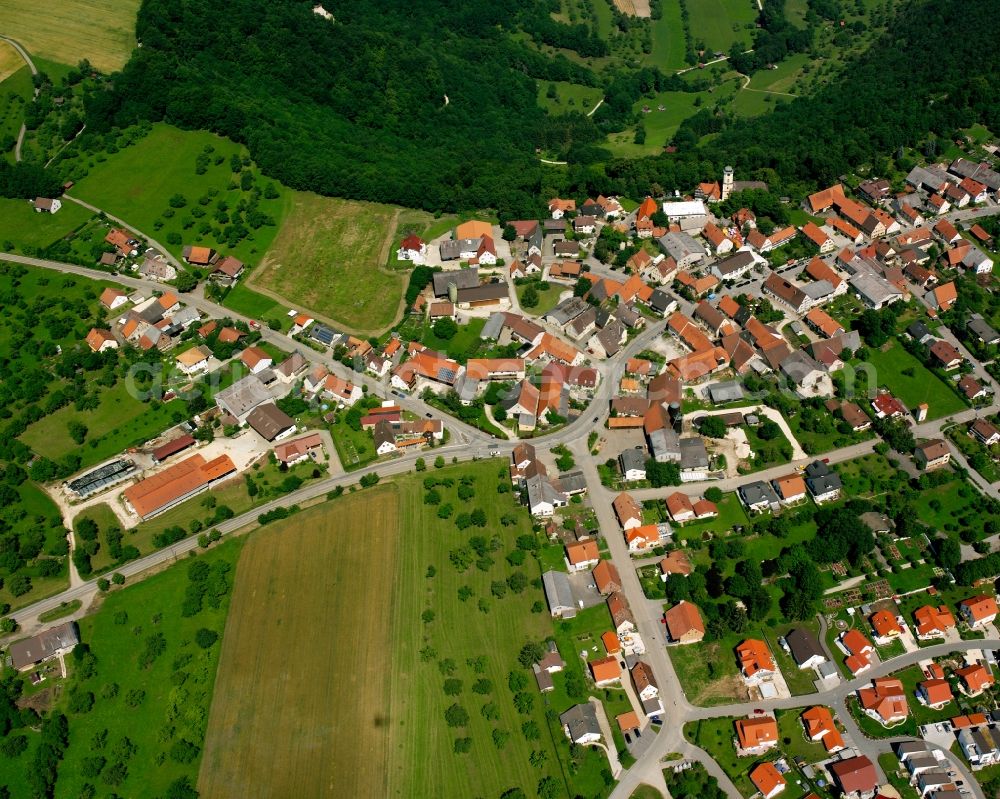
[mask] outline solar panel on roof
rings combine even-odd
[[[439,378],[443,381],[451,382],[455,380],[457,372],[455,370],[448,368],[442,368],[439,373]]]

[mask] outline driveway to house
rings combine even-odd
[[[744,414],[753,413],[765,416],[777,424],[792,446],[792,460],[797,461],[809,458],[795,437],[787,422],[778,410],[764,405],[757,405],[730,409],[692,412],[690,416],[713,416],[731,413],[736,410]]]

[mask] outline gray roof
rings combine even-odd
[[[242,417],[258,406],[271,399],[270,394],[256,375],[249,375],[216,394],[216,403],[220,408],[236,417]]]
[[[573,320],[592,307],[587,302],[580,297],[573,296],[562,301],[555,307],[544,315],[544,319],[558,325],[562,326]]]
[[[623,326],[618,320],[614,320],[597,334],[597,338],[605,352],[608,356],[612,356],[618,353],[621,348],[622,340],[626,334]]]
[[[597,310],[588,304],[587,309],[567,324],[567,332],[575,337],[579,337],[589,328],[597,322]]]
[[[192,306],[186,306],[172,314],[170,318],[172,323],[184,327],[188,327],[194,322],[200,319],[200,312]]]
[[[915,340],[921,342],[925,337],[932,336],[931,332],[924,322],[918,320],[914,322],[906,328],[906,332]]]
[[[969,268],[973,268],[982,263],[992,263],[990,257],[984,253],[976,245],[970,245],[967,249],[962,261],[963,265]]]
[[[442,260],[452,260],[459,259],[462,252],[474,252],[478,250],[481,243],[481,238],[471,238],[469,239],[455,239],[442,242],[439,247],[440,256]]]
[[[295,426],[295,421],[272,403],[265,403],[253,409],[247,416],[246,421],[249,426],[268,441],[272,441],[283,432]]]
[[[651,294],[649,302],[650,307],[659,312],[664,312],[676,301],[668,294],[660,289],[655,289]]]
[[[752,266],[755,261],[753,254],[750,251],[742,250],[735,254],[718,262],[713,266],[713,270],[724,279],[729,275]]]
[[[557,479],[558,484],[564,494],[568,494],[579,493],[587,490],[586,480],[582,471],[576,470],[566,473],[560,474]]]
[[[738,381],[726,381],[713,384],[708,387],[708,392],[713,403],[725,403],[741,399],[745,396],[742,387]]]
[[[487,320],[481,332],[481,339],[488,340],[497,340],[500,336],[506,320],[504,313],[500,312],[493,312]]]
[[[781,361],[780,368],[783,373],[800,385],[806,378],[811,373],[815,371],[822,371],[820,365],[812,358],[803,351],[797,350],[791,353]]]
[[[799,666],[816,656],[826,659],[826,655],[814,634],[805,628],[795,628],[785,635],[785,640],[791,651],[792,656]]]
[[[902,760],[905,756],[929,752],[930,748],[926,742],[922,741],[905,741],[895,745],[895,749],[897,757]]]
[[[705,250],[693,237],[686,233],[678,233],[672,232],[666,234],[659,239],[659,244],[662,250],[673,257],[678,261],[685,259],[694,254],[704,258]]]
[[[906,182],[914,186],[936,189],[941,184],[948,181],[948,176],[941,170],[935,167],[927,167],[915,166],[909,173],[906,178]]]
[[[543,573],[543,585],[549,607],[553,611],[570,611],[575,615],[576,605],[569,578],[566,573],[551,570]],[[563,614],[568,616],[569,612]]]
[[[697,437],[693,438],[685,438],[680,440],[681,460],[681,470],[708,469],[709,461],[703,438]]]
[[[598,721],[595,706],[588,702],[574,706],[559,716],[561,724],[568,729],[571,740],[575,742],[590,734],[601,735],[601,729]]]
[[[975,314],[970,319],[967,325],[969,331],[985,343],[994,343],[1000,339],[1000,335],[985,321],[981,315]]]
[[[645,467],[647,455],[644,449],[636,448],[625,449],[619,456],[619,461],[624,472],[634,469],[639,470],[645,473]]]
[[[739,492],[744,501],[747,505],[752,506],[765,502],[769,504],[777,504],[779,499],[776,493],[769,483],[762,481],[756,481],[739,487]]]
[[[842,488],[842,482],[838,474],[831,472],[828,474],[812,477],[807,477],[805,482],[810,491],[813,495],[822,495]]]
[[[880,304],[889,301],[892,297],[901,298],[902,292],[882,277],[866,272],[859,272],[848,280],[853,289],[871,304]]]
[[[679,436],[674,430],[667,428],[662,428],[648,434],[649,445],[655,459],[661,462],[665,460],[679,460],[681,456],[681,449]]]
[[[481,285],[465,288],[458,289],[457,294],[457,302],[474,302],[488,300],[497,300],[509,297],[509,291],[506,283],[487,283]]]
[[[828,296],[834,292],[834,288],[828,280],[822,279],[808,283],[801,287],[802,292],[810,299],[815,300]]]
[[[61,649],[70,649],[80,641],[76,623],[69,621],[43,631],[30,638],[24,639],[13,643],[9,646],[8,651],[13,667],[18,670],[39,662],[51,656]]]
[[[529,510],[544,502],[554,505],[564,505],[567,501],[566,495],[556,489],[548,479],[541,475],[535,475],[526,479],[526,486]]]
[[[959,176],[972,178],[985,185],[991,190],[996,191],[1000,188],[1000,173],[998,173],[984,164],[975,163],[963,158],[958,158],[950,164],[949,171]]]
[[[457,289],[479,286],[478,267],[471,267],[464,269],[443,271],[434,273],[432,278],[434,294],[439,297],[448,295],[448,286],[453,283]]]
[[[554,682],[550,672],[542,668],[538,663],[533,663],[532,668],[537,685],[540,692],[546,692],[554,690]]]

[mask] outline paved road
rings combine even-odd
[[[37,75],[38,71],[26,49],[17,41],[6,36],[0,35],[0,40],[5,41],[13,47],[26,63],[33,76]],[[21,151],[24,138],[26,134],[26,125],[22,123],[19,130],[15,145],[15,162],[21,162]],[[33,92],[36,98],[39,92],[36,87]]]

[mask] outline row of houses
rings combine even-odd
[[[769,482],[760,480],[745,484],[738,488],[737,493],[742,503],[752,512],[777,511],[783,507],[796,504],[810,497],[818,504],[834,501],[840,497],[842,489],[842,482],[838,474],[823,461],[817,460],[807,465],[802,474],[792,473],[775,479]]]

